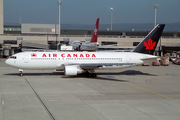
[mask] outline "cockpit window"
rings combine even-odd
[[[14,56],[9,57],[12,59],[16,59],[18,57]]]

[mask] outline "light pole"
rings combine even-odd
[[[159,4],[155,4],[154,6],[155,12],[155,16],[154,27],[156,26],[157,13],[158,5]]]
[[[19,11],[19,24],[21,27],[21,11]]]
[[[114,10],[111,6],[110,10],[111,14],[111,32],[112,30],[112,14]]]
[[[154,4],[155,13],[154,24],[154,28],[156,25],[157,14],[158,4]],[[161,37],[160,39],[160,45],[159,46],[160,56],[162,56],[162,50],[161,41]]]
[[[60,40],[61,31],[60,26],[60,7],[62,3],[62,0],[58,0],[57,3],[59,6],[59,42]],[[58,48],[58,43],[57,45],[57,50]]]

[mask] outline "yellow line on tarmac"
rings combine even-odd
[[[125,82],[124,83],[129,85],[143,90],[154,94],[168,99],[175,101],[180,103],[180,100],[177,100],[172,98],[158,93],[147,89],[136,85],[131,83]]]

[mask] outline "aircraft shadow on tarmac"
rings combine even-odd
[[[120,80],[115,78],[114,75],[126,75],[130,76],[139,75],[157,76],[157,75],[146,73],[140,72],[142,71],[130,70],[125,70],[127,71],[119,72],[96,72],[97,76],[98,77],[92,78],[90,79],[105,80],[117,81],[122,82],[128,82],[125,80]],[[64,72],[55,72],[49,73],[43,72],[45,73],[23,73],[23,76],[48,76],[64,75]],[[76,76],[63,76],[60,78],[87,78],[87,75],[85,74],[80,74]],[[3,75],[19,76],[19,73],[10,73],[9,74],[5,74]],[[99,76],[100,74],[101,76],[101,77]]]
[[[95,80],[100,80],[111,81],[124,82],[129,82],[127,80],[123,80],[117,79],[113,76],[108,76],[102,77],[104,76],[100,77],[99,77],[97,73],[97,77],[93,77],[88,79]],[[76,76],[66,76],[60,78],[88,78],[87,75],[83,74]]]
[[[125,70],[127,71],[119,72],[109,72],[97,73],[97,75],[126,75],[130,76],[133,75],[131,76],[138,75],[144,75],[153,76],[157,76],[157,75],[146,73],[140,72],[142,71],[132,70]]]
[[[24,72],[23,75],[24,76],[51,76],[60,75],[64,75],[64,72],[55,72],[47,73],[49,72],[39,73],[28,73]],[[2,74],[5,75],[17,76],[21,75],[18,73],[10,73],[6,74]]]
[[[140,72],[142,71],[130,70],[125,70],[127,71],[119,72],[96,72],[97,76],[98,77],[92,78],[91,79],[106,80],[116,81],[123,82],[129,82],[126,80],[122,80],[116,79],[114,75],[128,75],[132,76],[137,75],[144,75],[153,76],[157,76],[157,75],[146,73]],[[73,76],[64,76],[60,78],[84,78],[88,76],[85,74],[79,74],[81,75]],[[101,77],[98,76],[101,75]]]

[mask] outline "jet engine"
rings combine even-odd
[[[87,72],[78,66],[74,65],[72,66],[65,66],[64,73],[65,75],[69,76],[74,75],[81,74],[85,72]]]

